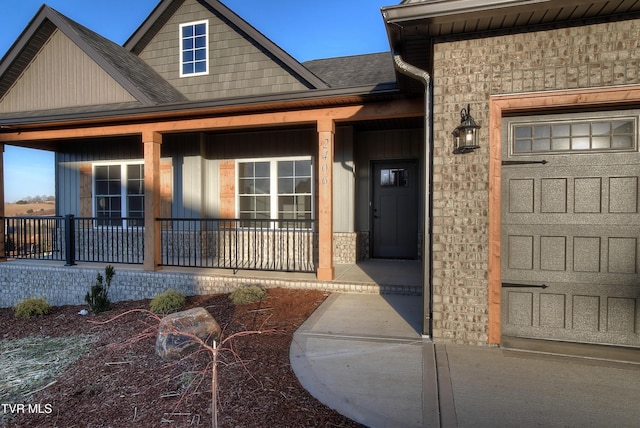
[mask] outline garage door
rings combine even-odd
[[[502,262],[501,323],[503,336],[573,342],[618,345],[640,347],[640,288],[639,239],[640,235],[639,194],[640,158],[638,151],[638,111],[626,112],[528,117],[505,119],[503,124],[502,183]]]

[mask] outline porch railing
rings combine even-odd
[[[4,219],[5,243],[5,253],[7,257],[16,258],[54,260],[65,260],[64,242],[65,238],[63,229],[64,217],[57,217],[29,216],[27,217],[9,217]]]
[[[264,270],[281,271],[314,272],[317,264],[318,242],[316,222],[312,220],[260,220],[164,218],[158,219],[161,229],[161,264],[167,266]],[[5,256],[11,258],[65,261],[67,265],[73,265],[76,261],[89,262],[142,264],[144,260],[144,247],[145,235],[144,226],[139,218],[110,218],[76,217],[69,215],[64,217],[8,217],[3,219],[5,235]]]
[[[318,241],[315,220],[285,220],[273,219],[265,220],[164,218],[160,219],[162,234],[162,264],[168,266],[183,266],[256,270],[314,272],[316,266]]]

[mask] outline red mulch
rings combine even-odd
[[[25,320],[15,318],[11,309],[0,309],[0,339],[13,339],[31,336],[66,336],[89,334],[99,337],[90,352],[74,363],[49,386],[25,400],[25,404],[51,404],[51,414],[24,414],[13,417],[6,427],[169,427],[212,426],[211,401],[211,372],[204,369],[210,361],[208,354],[201,353],[177,362],[165,362],[154,353],[155,337],[132,340],[147,328],[153,319],[143,313],[130,313],[110,323],[98,325],[88,321],[104,321],[132,309],[149,307],[149,300],[141,301],[114,303],[110,311],[97,315],[79,316],[78,312],[87,306],[71,306],[57,307],[47,316]],[[321,404],[301,387],[290,366],[289,349],[294,332],[327,296],[319,291],[270,289],[267,298],[260,302],[236,307],[223,295],[189,297],[186,309],[200,306],[208,309],[223,329],[225,338],[240,331],[275,329],[277,333],[248,335],[230,340],[237,357],[231,352],[221,352],[219,370],[218,421],[220,427],[359,427],[356,423]]]

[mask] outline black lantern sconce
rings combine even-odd
[[[452,131],[453,139],[453,143],[454,147],[453,154],[461,154],[474,152],[475,149],[479,148],[478,141],[478,131],[481,127],[476,124],[470,113],[470,106],[469,103],[466,109],[463,108],[460,113],[461,119],[461,124]]]

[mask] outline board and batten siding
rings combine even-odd
[[[86,190],[92,188],[92,164],[98,162],[126,162],[143,159],[143,148],[139,138],[115,138],[111,139],[101,139],[81,140],[63,143],[55,156],[56,174],[57,215],[63,215],[72,214],[76,216],[82,216],[93,215],[91,198],[87,199]]]
[[[242,34],[195,0],[186,0],[178,10],[142,51],[139,56],[161,75],[166,80],[191,100],[197,100],[247,96],[303,90],[307,89],[300,81],[280,64],[255,45]],[[180,24],[204,20],[209,20],[209,71],[207,75],[180,78],[180,51],[179,28]]]
[[[33,61],[0,101],[0,113],[7,113],[117,103],[135,102],[137,100],[110,76],[93,60],[60,31],[56,30]]]
[[[356,178],[355,187],[356,206],[355,227],[358,232],[370,231],[370,218],[371,186],[371,163],[375,161],[389,160],[420,160],[423,152],[424,130],[420,129],[388,130],[381,130],[357,132],[355,136],[356,168]],[[423,164],[419,161],[418,165],[420,178],[422,176]],[[422,202],[419,208],[419,218],[421,218],[424,208]],[[418,218],[419,223],[419,233],[423,228],[421,222]],[[424,191],[420,186],[419,195]]]

